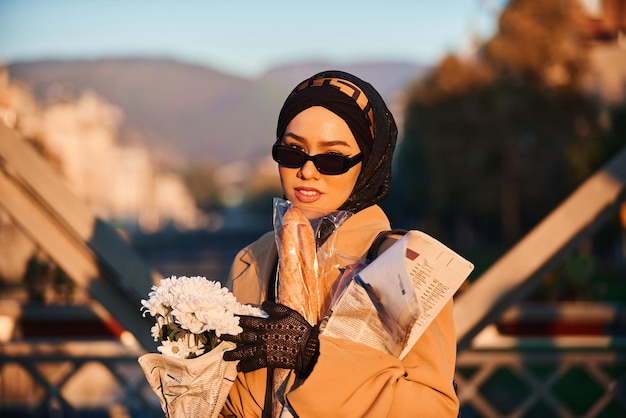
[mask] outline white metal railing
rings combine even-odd
[[[568,346],[564,343],[540,345],[520,340],[525,349],[515,349],[494,338],[491,347],[483,341],[478,347],[465,350],[458,355],[456,378],[463,417],[576,417],[626,416],[625,395],[626,347],[585,346],[581,347]],[[149,387],[137,362],[140,351],[126,347],[115,341],[74,342],[55,342],[11,343],[3,346],[0,358],[0,416],[56,416],[63,417],[96,412],[108,416],[163,417],[158,400]]]
[[[486,327],[473,339],[470,347],[460,352],[457,361],[456,379],[459,389],[459,398],[466,416],[515,418],[522,417],[626,417],[626,336],[611,333],[611,329],[623,329],[623,305],[617,304],[582,302],[553,304],[531,303],[512,308],[504,313],[500,322]],[[567,335],[551,335],[544,330],[567,330]],[[518,335],[501,333],[500,329],[518,331]],[[531,331],[523,332],[522,327],[527,327]]]
[[[625,349],[594,350],[580,349],[536,350],[469,350],[459,354],[456,377],[463,414],[467,416],[494,417],[498,418],[535,416],[540,417],[617,417],[626,416],[626,407],[622,374],[626,368]]]
[[[159,401],[149,387],[137,360],[141,352],[136,349],[127,347],[114,340],[84,341],[45,341],[7,343],[0,347],[0,416],[41,417],[68,417],[93,413],[113,417],[163,417]]]

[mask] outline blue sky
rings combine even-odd
[[[168,0],[0,0],[0,60],[6,62],[52,58],[87,58],[133,56],[167,57],[204,64],[235,75],[254,76],[273,66],[303,61],[326,60],[337,64],[390,59],[432,64],[448,52],[457,53],[466,47],[470,33],[483,38],[490,36],[495,28],[497,15],[506,0],[353,0],[290,1],[286,0]]]

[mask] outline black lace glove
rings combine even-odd
[[[221,339],[239,344],[237,348],[224,353],[223,359],[227,361],[239,360],[239,371],[248,372],[266,367],[294,369],[298,377],[306,377],[311,371],[319,354],[319,328],[311,325],[296,311],[284,305],[268,301],[262,302],[262,309],[270,316],[266,318],[250,316],[240,316],[240,326],[244,329],[239,335],[222,335]]]

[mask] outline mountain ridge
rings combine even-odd
[[[120,141],[124,143],[140,143],[159,153],[184,162],[211,161],[217,162],[250,161],[268,153],[269,146],[273,141],[276,119],[285,97],[298,82],[321,70],[338,69],[336,65],[325,62],[307,62],[275,67],[255,78],[246,78],[225,73],[207,66],[164,58],[101,58],[85,60],[51,60],[16,62],[7,65],[10,77],[29,86],[38,101],[46,105],[75,98],[85,91],[91,91],[123,111],[124,117],[120,131]],[[391,101],[410,83],[422,76],[429,67],[405,62],[372,62],[342,65],[340,69],[353,73],[374,85],[393,110]]]

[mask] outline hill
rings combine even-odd
[[[296,83],[318,71],[334,67],[326,63],[306,63],[275,68],[255,79],[247,79],[222,73],[208,67],[166,59],[111,59],[19,62],[8,65],[10,77],[29,85],[36,97],[45,105],[74,98],[84,91],[93,91],[123,111],[124,119],[119,138],[124,143],[141,143],[150,148],[154,156],[184,162],[207,160],[223,162],[255,159],[260,155],[267,155],[269,146],[273,141],[276,119],[283,100]],[[392,108],[397,94],[404,86],[423,74],[426,68],[413,64],[392,62],[388,63],[367,63],[344,66],[340,69],[354,73],[376,86]]]

